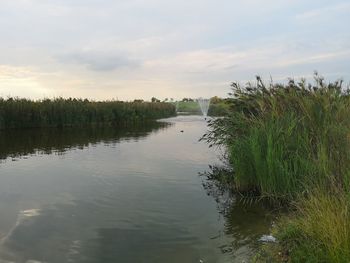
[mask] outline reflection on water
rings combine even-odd
[[[162,122],[120,129],[105,127],[79,129],[10,131],[0,133],[0,155],[3,160],[0,164],[0,262],[30,263],[35,262],[189,262],[240,262],[251,254],[257,239],[263,234],[268,234],[269,218],[263,216],[266,212],[259,206],[247,208],[236,202],[234,196],[224,194],[215,196],[213,188],[203,188],[202,179],[198,174],[208,169],[208,164],[220,164],[216,152],[198,140],[206,130],[206,124],[201,117],[186,117],[168,119],[166,123]]]
[[[54,151],[61,153],[73,148],[79,148],[81,149],[90,145],[98,143],[114,144],[124,139],[129,140],[135,140],[146,137],[150,132],[164,129],[170,125],[170,123],[160,122],[147,122],[142,124],[135,124],[135,125],[122,128],[115,128],[108,126],[102,126],[79,128],[68,128],[60,129],[56,128],[46,129],[30,129],[20,130],[16,129],[10,130],[0,130],[0,159],[4,159],[8,157],[17,157],[30,154],[40,153],[50,154]]]
[[[225,178],[233,176],[232,170],[226,168],[226,166],[209,166],[210,169],[200,174],[207,179],[203,181],[203,185],[209,195],[213,197],[216,200],[219,213],[223,216],[225,220],[224,233],[227,238],[227,242],[220,247],[223,253],[231,255],[235,262],[241,262],[253,256],[260,245],[259,240],[261,236],[270,232],[271,224],[275,216],[270,205],[255,199],[244,198],[235,194],[230,186],[225,182]],[[224,183],[222,180],[224,177]]]

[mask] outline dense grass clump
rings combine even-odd
[[[279,224],[276,230],[276,235],[280,242],[284,252],[288,254],[291,262],[313,262],[317,263],[322,262],[346,263],[350,261],[350,202],[349,195],[343,192],[335,194],[325,193],[321,190],[311,194],[306,198],[300,199],[296,206],[296,212],[293,216],[283,219]]]
[[[258,262],[327,262],[341,263],[350,262],[350,94],[349,89],[344,87],[341,81],[327,83],[315,73],[315,82],[309,85],[303,80],[297,83],[291,79],[286,85],[271,83],[267,86],[258,77],[256,85],[248,84],[244,88],[233,82],[233,91],[230,103],[230,112],[228,116],[210,122],[210,131],[203,137],[211,143],[226,146],[230,163],[233,169],[233,175],[229,177],[234,188],[244,194],[253,194],[273,200],[283,200],[282,204],[289,204],[289,214],[279,221],[273,232],[279,243],[265,245],[255,259]]]
[[[26,99],[14,98],[10,98],[6,99],[0,98],[0,129],[15,128],[44,127],[54,127],[77,126],[103,123],[107,123],[116,125],[136,122],[149,119],[153,119],[169,117],[175,115],[175,107],[169,103],[153,102],[133,102],[111,101],[96,102],[92,101],[77,99],[70,99],[57,98],[52,100],[48,99],[35,101]]]
[[[236,83],[232,83],[233,91],[230,102],[230,112],[227,117],[215,120],[210,123],[210,132],[204,136],[210,143],[226,145],[228,151],[229,160],[234,170],[234,184],[237,190],[243,192],[250,191],[266,197],[290,200],[302,193],[317,186],[324,187],[347,188],[349,184],[350,159],[350,101],[349,90],[344,88],[340,80],[333,83],[325,83],[321,77],[315,74],[315,84],[308,84],[303,80],[298,83],[291,79],[286,85],[271,83],[267,86],[258,77],[256,85],[250,84],[242,87]]]
[[[273,231],[279,242],[272,244],[266,244],[262,246],[259,252],[254,258],[253,262],[259,263],[266,262],[271,263],[275,262],[310,263],[346,263],[350,262],[350,204],[349,195],[342,191],[335,194],[325,193],[323,189],[319,189],[307,197],[299,199],[295,206],[296,210],[291,214],[280,219]]]

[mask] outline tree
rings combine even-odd
[[[216,104],[220,103],[224,101],[223,99],[218,97],[219,96],[215,96],[210,99],[210,103],[215,104]]]
[[[160,102],[160,100],[154,97],[152,97],[151,100],[151,102],[155,103],[156,102]]]

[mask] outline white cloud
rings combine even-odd
[[[0,96],[3,97],[11,96],[13,97],[17,96],[30,98],[37,97],[42,97],[48,94],[48,90],[41,86],[39,82],[38,83],[38,78],[41,74],[30,68],[26,67],[16,67],[4,65],[0,65]]]
[[[296,18],[303,21],[312,19],[328,17],[328,18],[334,16],[332,17],[339,15],[339,13],[348,15],[348,13],[350,10],[350,2],[339,2],[341,3],[336,3],[332,5],[327,6],[310,10],[296,15]]]
[[[346,29],[350,21],[348,14],[350,3],[336,0],[330,5],[328,1],[274,0],[225,0],[221,1],[207,0],[178,1],[146,0],[115,1],[109,0],[2,0],[0,8],[0,64],[7,68],[0,70],[0,95],[6,95],[10,91],[12,95],[37,97],[48,96],[73,96],[100,99],[118,98],[123,99],[158,97],[176,97],[224,95],[228,92],[230,81],[251,79],[257,74],[286,78],[291,75],[307,75],[318,69],[323,75],[350,77],[349,68],[350,33]]]
[[[84,51],[80,52],[74,52],[62,55],[58,57],[59,61],[64,64],[69,63],[74,63],[83,65],[94,71],[111,71],[123,68],[137,67],[139,64],[139,62],[130,58],[123,54],[114,54],[103,52]]]

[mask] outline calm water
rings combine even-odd
[[[45,262],[63,263],[68,262],[148,262],[152,263],[163,262],[241,262],[252,254],[259,236],[269,233],[270,219],[262,208],[242,206],[233,197],[217,194],[214,187],[202,187],[208,183],[200,174],[209,170],[208,165],[220,164],[217,153],[198,140],[206,130],[206,124],[201,117],[187,116],[174,118],[161,122],[123,129],[105,128],[12,131],[0,133],[0,262],[32,263]]]

